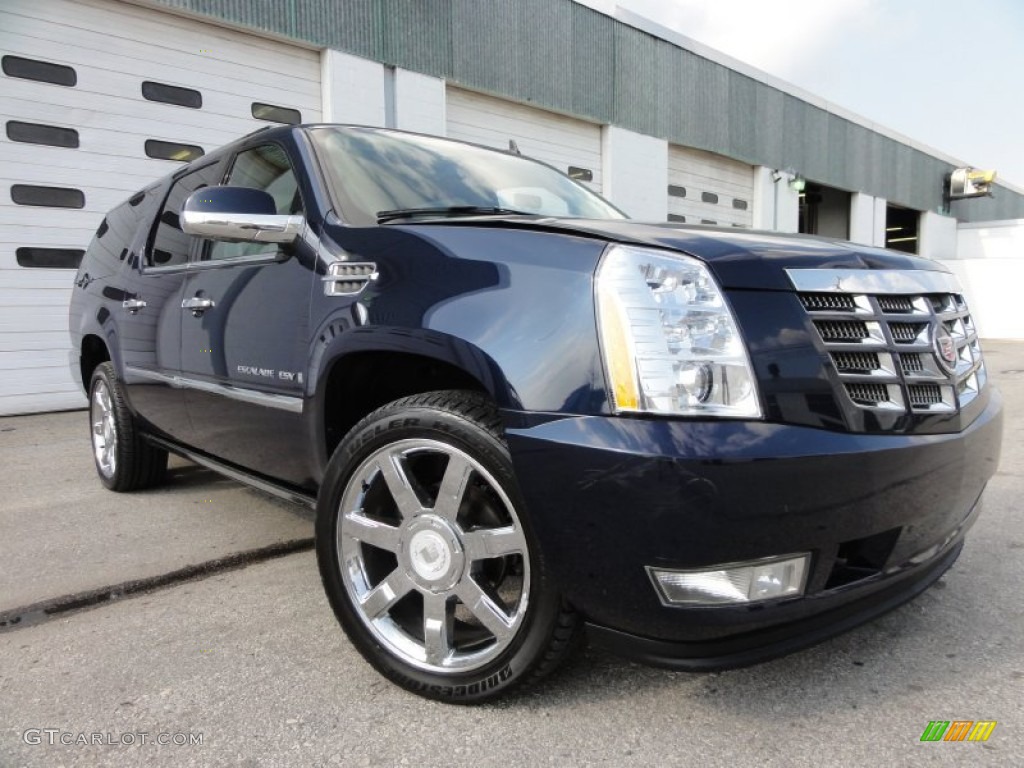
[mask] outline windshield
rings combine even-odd
[[[446,214],[439,209],[502,209],[534,215],[604,219],[624,219],[624,215],[596,194],[547,165],[523,157],[443,139],[368,128],[350,127],[316,127],[309,130],[342,217],[351,224],[365,226],[378,223],[379,213],[434,208],[438,217]]]

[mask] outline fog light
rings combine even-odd
[[[663,603],[667,605],[683,604],[704,605],[745,604],[804,594],[810,554],[802,554],[720,566],[698,570],[664,570],[648,567],[648,571]]]

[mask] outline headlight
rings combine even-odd
[[[758,418],[761,414],[752,368],[734,318],[719,287],[702,261],[683,255],[614,244],[606,251],[597,272],[596,289],[601,344],[615,412],[644,412],[674,415]]]

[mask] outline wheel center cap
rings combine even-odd
[[[444,537],[434,530],[427,529],[416,532],[411,538],[409,544],[409,558],[413,569],[420,578],[432,582],[441,579],[448,573],[452,563],[452,550]]]

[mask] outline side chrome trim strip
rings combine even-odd
[[[254,475],[249,474],[205,455],[197,453],[183,447],[176,443],[151,435],[146,435],[145,439],[156,445],[225,476],[244,484],[279,498],[306,506],[310,508],[315,508],[317,500],[314,496],[282,486]]]
[[[295,413],[303,413],[303,398],[276,394],[204,381],[178,375],[169,375],[146,369],[126,365],[126,373],[141,378],[168,384],[176,388],[188,388],[215,394],[236,400]]]
[[[863,270],[841,269],[785,269],[786,273],[795,289],[802,292],[829,293],[892,294],[961,293],[962,290],[956,277],[951,273],[943,271],[913,270]]]

